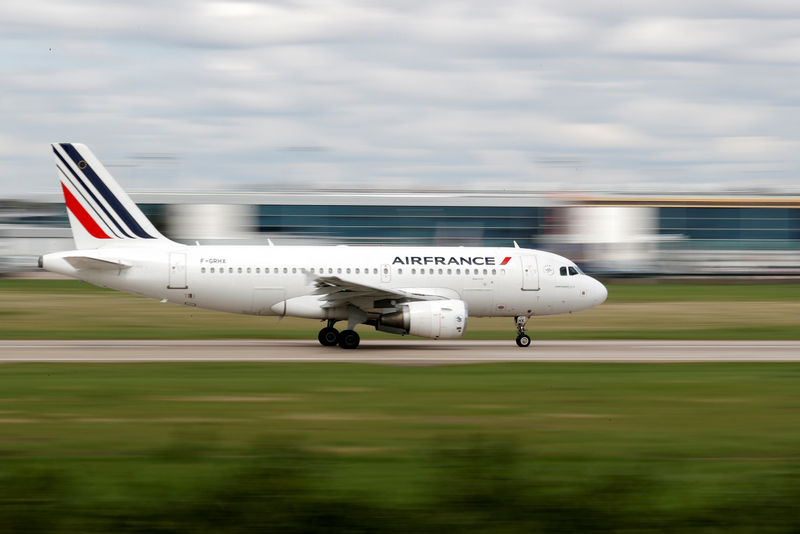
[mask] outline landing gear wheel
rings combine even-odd
[[[341,348],[346,349],[354,349],[358,347],[360,342],[360,336],[355,331],[351,330],[344,330],[339,334],[338,339],[338,343]]]
[[[531,342],[531,338],[526,334],[526,325],[529,318],[528,316],[516,316],[515,319],[515,323],[518,335],[516,339],[516,344],[520,347],[526,347],[530,346]]]
[[[339,338],[339,331],[332,327],[326,327],[321,329],[318,335],[318,339],[321,345],[326,346],[334,346],[338,344]]]

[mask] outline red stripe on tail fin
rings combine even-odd
[[[71,193],[62,182],[61,184],[65,199],[66,206],[70,211],[80,222],[91,236],[98,239],[111,239],[100,227],[91,216],[83,207]]]

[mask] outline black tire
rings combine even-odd
[[[335,328],[331,327],[326,327],[321,329],[318,335],[318,339],[321,345],[326,346],[334,346],[338,344],[339,332]]]
[[[354,349],[358,347],[360,342],[360,336],[355,331],[351,330],[343,330],[339,335],[338,342],[340,347],[344,349]]]
[[[520,347],[526,347],[530,346],[531,342],[531,338],[528,336],[524,334],[520,334],[516,339],[516,344]]]

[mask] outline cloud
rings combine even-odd
[[[735,166],[771,168],[770,183],[796,184],[800,73],[791,67],[800,58],[800,5],[774,0],[753,5],[745,0],[665,3],[648,0],[492,3],[469,1],[387,3],[350,1],[220,2],[179,0],[131,2],[12,0],[0,4],[0,86],[4,123],[0,135],[5,174],[26,179],[3,180],[0,195],[52,189],[56,178],[46,143],[59,140],[86,141],[102,159],[131,164],[118,170],[133,188],[170,188],[177,184],[257,184],[265,182],[385,186],[528,187],[578,188],[687,186],[701,181],[722,188],[734,183]],[[135,155],[149,151],[180,156],[167,166],[136,160]],[[285,150],[299,145],[325,148],[314,152]],[[571,161],[576,165],[549,165],[548,161]]]

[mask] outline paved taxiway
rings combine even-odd
[[[358,350],[343,350],[337,347],[322,347],[314,340],[130,340],[69,341],[9,340],[0,341],[0,362],[159,362],[182,361],[314,362],[358,362],[429,365],[436,364],[493,362],[800,362],[800,341],[534,341],[532,348],[517,348],[513,340],[493,341],[440,341],[399,339],[395,340],[364,340]]]

